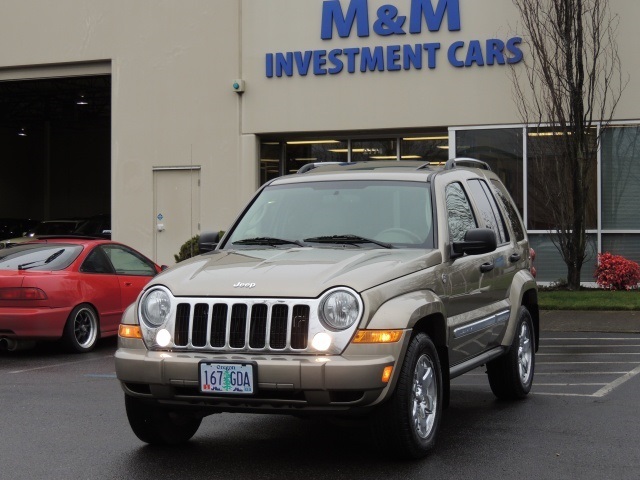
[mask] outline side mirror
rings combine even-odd
[[[198,243],[199,253],[201,254],[213,251],[216,247],[220,239],[220,235],[219,232],[204,232],[200,234]]]
[[[452,247],[451,258],[457,258],[465,254],[470,255],[475,255],[489,253],[496,250],[497,246],[497,240],[495,232],[491,229],[483,228],[478,228],[466,231],[464,239],[462,242],[453,242]]]

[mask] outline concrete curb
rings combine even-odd
[[[540,325],[541,331],[586,332],[636,333],[640,333],[640,311],[579,311],[557,310],[544,310],[540,312]]]

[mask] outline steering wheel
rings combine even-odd
[[[388,235],[395,236],[395,238],[402,237],[405,239],[409,239],[408,243],[422,244],[424,241],[424,239],[420,238],[417,234],[409,230],[403,228],[397,227],[393,227],[384,230],[376,235],[377,240],[389,242],[393,242],[395,240],[390,240],[386,238]]]

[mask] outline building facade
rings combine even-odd
[[[513,75],[529,57],[512,0],[261,0],[63,0],[52,2],[33,0],[24,2],[2,2],[0,15],[0,105],[42,80],[48,79],[47,96],[65,79],[101,79],[108,94],[107,139],[97,140],[77,113],[65,115],[67,129],[59,128],[42,113],[34,113],[31,128],[39,128],[40,147],[28,147],[16,138],[20,115],[5,113],[0,126],[0,155],[12,166],[0,174],[0,217],[53,217],[111,212],[113,238],[133,246],[161,263],[171,264],[182,243],[203,230],[225,230],[254,191],[267,179],[293,172],[310,161],[350,161],[383,159],[441,161],[457,155],[485,159],[505,182],[522,213],[535,249],[540,281],[554,282],[567,274],[549,237],[545,211],[551,206],[537,193],[535,167],[527,156],[533,142],[544,142],[544,136],[524,126],[513,99]],[[611,128],[604,132],[597,167],[597,184],[589,210],[590,259],[583,269],[583,281],[592,281],[597,251],[610,251],[640,262],[640,215],[635,194],[640,180],[635,168],[640,152],[636,139],[640,128],[640,64],[634,49],[639,36],[633,20],[640,17],[640,3],[610,0],[610,10],[619,15],[618,44],[623,72],[629,78]],[[78,171],[84,172],[80,183],[72,180]]]

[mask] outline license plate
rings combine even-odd
[[[255,375],[254,363],[238,363],[206,362],[204,361],[199,363],[199,375],[200,391],[203,393],[220,394],[218,393],[229,394],[247,395],[254,393]]]

